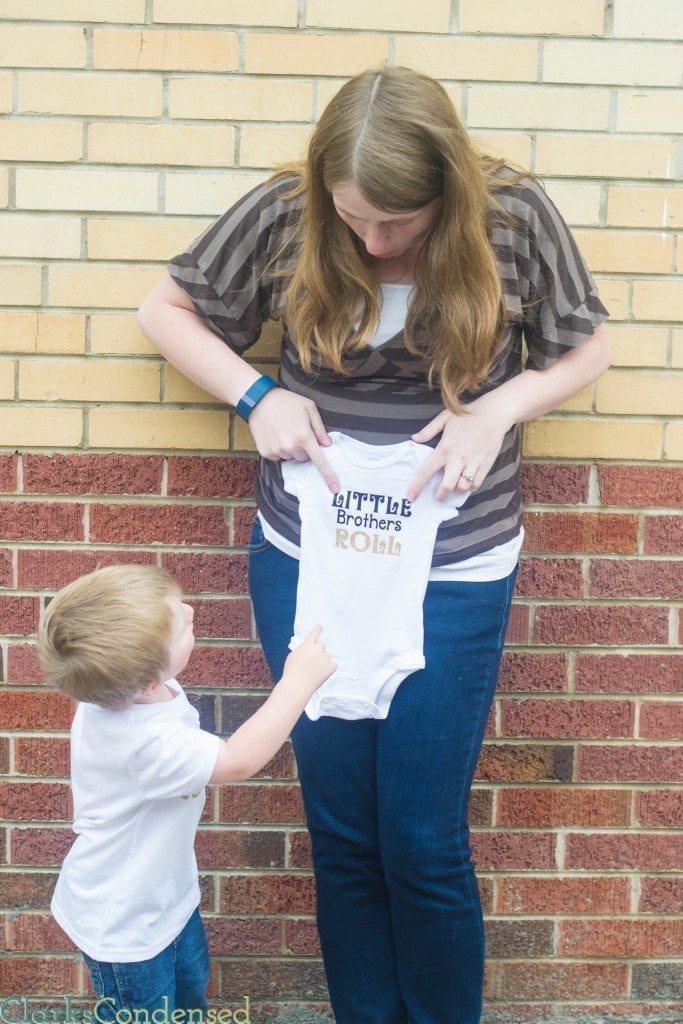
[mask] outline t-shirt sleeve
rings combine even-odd
[[[517,268],[523,320],[523,329],[528,351],[527,368],[538,369],[547,366],[592,335],[608,314],[598,295],[596,286],[567,224],[540,184],[528,179],[510,189],[515,197],[510,208],[518,226],[511,234]]]
[[[129,769],[142,795],[148,800],[189,796],[201,790],[208,782],[215,766],[220,740],[218,736],[180,723],[166,723],[150,730],[147,741],[137,749],[130,762]]]
[[[169,274],[189,296],[201,317],[235,352],[243,352],[258,340],[264,321],[279,317],[278,301],[281,295],[281,280],[267,272],[286,240],[288,230],[298,217],[299,207],[296,200],[284,201],[281,196],[292,188],[293,180],[280,180],[260,185],[243,197],[198,237],[185,252],[173,258],[168,265]]]

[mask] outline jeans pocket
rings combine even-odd
[[[271,542],[265,537],[259,516],[257,515],[253,523],[251,536],[248,545],[248,550],[251,555],[257,554],[265,551],[272,547]]]

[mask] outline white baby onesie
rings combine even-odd
[[[433,449],[410,441],[384,446],[369,445],[333,431],[333,445],[323,452],[339,478],[341,490],[333,496],[312,462],[285,461],[282,466],[285,489],[299,498],[301,526],[301,552],[294,634],[289,647],[295,648],[317,623],[323,627],[323,639],[338,668],[313,695],[304,710],[312,721],[324,715],[347,719],[386,718],[392,698],[405,676],[424,667],[422,605],[430,567],[437,528],[442,521],[455,517],[467,494],[453,494],[443,503],[435,499],[439,478],[432,479],[413,503],[405,499],[406,490]]]

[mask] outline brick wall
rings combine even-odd
[[[345,78],[373,62],[406,63],[442,79],[480,144],[537,171],[573,226],[613,317],[614,369],[558,412],[527,429],[525,481],[528,537],[501,683],[472,799],[475,847],[487,916],[490,955],[486,1022],[680,1021],[679,929],[676,763],[680,563],[682,429],[679,413],[683,361],[682,194],[674,182],[682,160],[675,133],[683,123],[680,77],[683,7],[678,0],[527,0],[405,0],[0,0],[0,671],[0,948],[0,998],[27,996],[37,1005],[88,992],[79,960],[48,914],[56,867],[70,844],[67,737],[71,706],[42,685],[32,640],[41,605],[60,585],[101,563],[159,561],[175,574],[195,608],[199,646],[185,675],[208,727],[227,731],[254,709],[268,683],[249,614],[244,550],[252,508],[253,450],[245,425],[159,360],[135,327],[133,312],[173,254],[280,159],[299,154],[319,111]],[[291,752],[286,748],[255,782],[211,790],[198,844],[218,1006],[235,1006],[248,994],[254,1021],[271,1020],[297,1005],[324,1010],[325,990],[316,945],[309,855]],[[269,330],[253,356],[266,368],[276,358],[277,336]]]

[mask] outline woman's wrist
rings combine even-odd
[[[266,375],[260,375],[249,387],[244,393],[235,406],[235,413],[247,423],[251,413],[255,407],[270,390],[278,387],[278,383]]]

